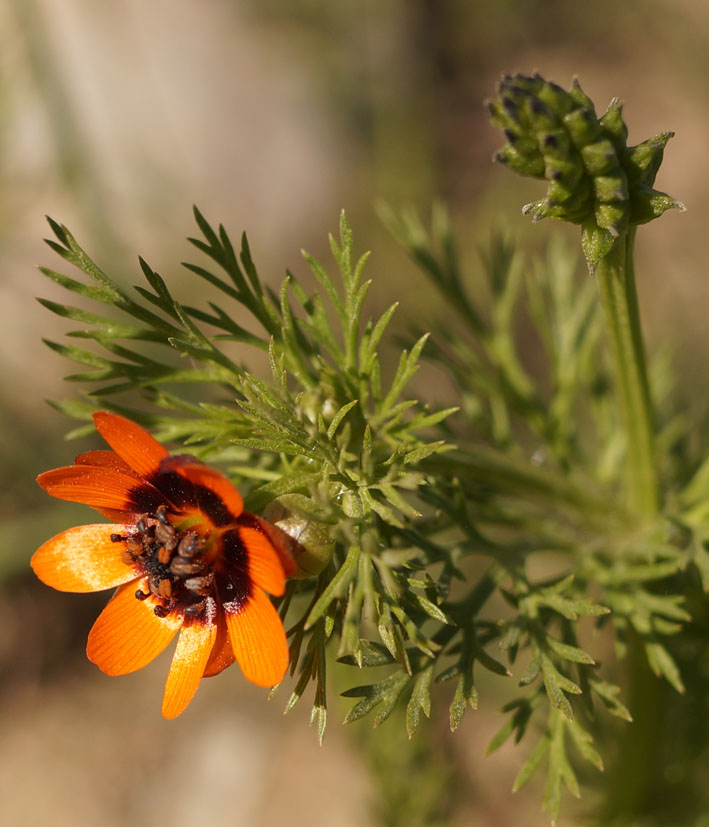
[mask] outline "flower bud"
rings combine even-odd
[[[292,578],[303,579],[317,576],[328,565],[334,550],[334,541],[330,538],[328,527],[325,523],[314,520],[311,516],[315,508],[313,501],[301,494],[286,494],[269,503],[263,513],[263,519],[281,531],[289,540],[291,553],[297,568]]]
[[[496,99],[487,104],[493,124],[503,129],[507,142],[495,155],[495,159],[521,174],[546,179],[548,186],[546,197],[527,206],[522,210],[536,221],[545,218],[562,219],[582,226],[582,242],[589,266],[594,269],[601,256],[607,254],[616,239],[632,225],[646,222],[672,208],[684,209],[679,202],[652,189],[665,146],[672,133],[665,132],[634,147],[626,147],[627,129],[622,117],[622,103],[614,98],[602,117],[598,119],[593,104],[575,79],[569,92],[536,74],[530,77],[522,75],[503,76],[498,86]]]

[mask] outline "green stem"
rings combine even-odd
[[[660,505],[660,496],[655,445],[654,420],[646,364],[635,280],[633,255],[636,230],[634,227],[616,241],[610,253],[600,261],[596,271],[603,308],[610,336],[628,448],[628,484],[630,505],[640,517],[650,520],[657,515]],[[662,714],[660,682],[650,674],[642,642],[634,636],[629,644],[629,700],[634,722],[621,738],[616,767],[610,786],[605,823],[609,824],[612,816],[624,824],[646,811],[651,795],[657,755],[657,733]]]
[[[601,521],[606,526],[611,522],[628,523],[628,511],[596,490],[588,480],[575,480],[551,470],[535,466],[528,462],[520,462],[496,450],[478,447],[428,458],[426,468],[433,473],[444,474],[456,474],[467,480],[477,480],[488,483],[494,480],[494,485],[504,491],[511,491],[536,501],[552,505],[556,508],[566,507],[573,511],[575,515],[594,525]]]
[[[633,716],[633,722],[628,724],[620,739],[618,751],[609,786],[609,792],[602,809],[600,823],[604,825],[627,825],[642,815],[652,813],[660,789],[662,768],[658,760],[658,747],[661,743],[667,686],[649,670],[642,642],[634,635],[630,640],[629,659],[630,684],[628,690],[628,704]]]
[[[637,513],[646,518],[653,518],[659,510],[659,490],[654,437],[654,421],[649,388],[634,273],[633,251],[636,231],[634,227],[617,240],[609,254],[600,260],[596,271],[603,309],[611,339],[617,383],[620,397],[628,448],[628,478],[630,502]]]

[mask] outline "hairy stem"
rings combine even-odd
[[[616,378],[620,396],[628,449],[628,482],[630,503],[638,514],[647,518],[655,517],[659,507],[659,491],[654,434],[654,420],[649,388],[634,273],[633,250],[636,232],[634,227],[616,241],[610,253],[601,259],[596,270],[603,309],[612,344]]]

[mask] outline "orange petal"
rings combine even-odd
[[[122,473],[139,477],[127,463],[118,456],[115,452],[107,450],[96,450],[83,453],[75,457],[75,464],[106,467]]]
[[[133,525],[138,521],[140,514],[134,511],[129,512],[112,509],[94,507],[94,510],[113,523],[122,523],[128,525]]]
[[[37,481],[50,495],[60,499],[81,503],[101,509],[110,509],[118,511],[152,511],[161,503],[166,502],[165,497],[148,483],[137,480],[135,476],[130,476],[104,467],[84,465],[76,465],[54,469],[39,475]],[[136,508],[136,492],[143,494],[140,509]]]
[[[282,680],[288,666],[289,656],[284,627],[276,610],[263,590],[255,586],[247,601],[239,609],[235,603],[224,604],[225,616],[229,635],[236,659],[246,678],[257,685],[266,687],[275,685]]]
[[[243,500],[239,492],[229,480],[221,473],[195,459],[178,456],[162,463],[161,471],[168,470],[176,472],[189,481],[196,487],[197,505],[211,518],[216,525],[227,525],[236,520],[243,511]],[[219,514],[220,510],[211,495],[216,495],[227,510],[228,514]],[[207,496],[200,492],[199,487],[206,490]]]
[[[292,552],[294,541],[287,533],[277,526],[262,518],[249,513],[249,517],[256,522],[269,539],[278,556],[286,579],[292,576],[298,568]]]
[[[198,688],[217,637],[216,606],[214,599],[210,599],[202,616],[198,618],[185,617],[166,682],[162,708],[162,713],[165,718],[170,719],[177,717],[188,705]]]
[[[111,675],[122,675],[138,670],[149,663],[166,648],[183,622],[182,612],[174,611],[162,619],[154,614],[154,607],[159,603],[151,596],[142,601],[135,598],[136,586],[140,587],[144,593],[148,593],[147,580],[121,586],[99,616],[89,634],[87,645],[87,657],[105,673]]]
[[[121,559],[125,543],[111,541],[111,535],[121,534],[130,530],[129,525],[95,524],[76,527],[66,530],[45,543],[36,551],[31,560],[31,566],[40,580],[57,590],[71,592],[89,592],[112,588],[137,578],[142,572],[140,568],[126,563]]]
[[[118,455],[137,473],[146,477],[157,471],[160,461],[168,455],[168,451],[143,428],[130,420],[116,414],[104,411],[97,411],[93,416],[95,426],[103,438]]]
[[[278,597],[285,592],[285,579],[282,565],[271,541],[259,527],[239,524],[238,529],[239,537],[247,552],[248,566],[248,574],[253,583],[273,595]]]
[[[223,612],[219,611],[217,618],[217,635],[208,661],[205,668],[203,677],[210,677],[218,674],[229,666],[234,662],[235,657],[228,634]]]

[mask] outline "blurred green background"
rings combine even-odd
[[[40,239],[48,234],[45,213],[66,224],[108,273],[125,284],[139,283],[137,253],[169,280],[175,294],[186,299],[200,289],[178,263],[193,253],[183,238],[193,233],[192,203],[236,236],[246,228],[261,276],[276,285],[287,266],[301,275],[300,247],[327,261],[326,233],[335,229],[340,208],[346,208],[360,246],[372,249],[373,308],[401,299],[399,328],[436,316],[436,301],[376,220],[373,205],[378,198],[428,211],[434,197],[448,202],[461,235],[464,256],[474,269],[478,245],[502,222],[530,252],[542,250],[551,228],[577,242],[574,228],[529,225],[519,206],[541,195],[538,183],[519,180],[489,162],[501,138],[488,126],[483,105],[501,72],[537,70],[566,87],[575,73],[600,110],[614,95],[625,100],[631,143],[674,128],[657,186],[686,203],[686,215],[671,213],[639,235],[638,282],[650,346],[673,343],[684,390],[697,409],[706,407],[709,285],[703,276],[709,196],[705,145],[709,127],[709,4],[700,0],[597,0],[592,4],[546,0],[339,0],[112,0],[0,0],[0,200],[1,290],[0,497],[5,524],[0,587],[0,825],[256,825],[362,826],[376,823],[377,793],[354,743],[339,727],[337,706],[322,750],[307,727],[304,708],[282,719],[283,694],[270,703],[233,670],[204,685],[185,716],[170,724],[158,718],[166,658],[133,677],[109,680],[84,659],[84,638],[106,597],[53,594],[29,575],[26,563],[37,544],[63,528],[92,519],[87,509],[51,502],[33,481],[38,472],[67,463],[90,442],[66,444],[62,438],[71,425],[44,402],[73,391],[61,381],[70,366],[40,342],[61,336],[68,326],[34,302],[35,295],[65,301],[60,288],[42,278],[34,264],[61,267]],[[456,825],[542,825],[538,789],[511,797],[509,791],[522,755],[508,748],[483,762],[483,747],[499,725],[494,695],[449,743],[443,721],[435,722],[462,791],[452,816]],[[568,807],[560,824],[578,824]]]

